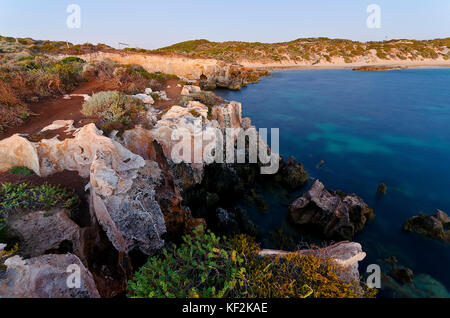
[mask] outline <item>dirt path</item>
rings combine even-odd
[[[39,132],[43,128],[56,120],[74,120],[74,126],[79,127],[93,121],[81,115],[82,105],[84,101],[82,97],[73,97],[67,101],[61,96],[56,98],[49,98],[35,104],[30,104],[30,110],[34,115],[29,117],[23,124],[17,127],[11,127],[0,133],[0,140],[9,137],[14,134],[18,133],[29,134],[34,134]],[[170,106],[175,105],[181,94],[181,87],[177,87],[178,81],[170,78],[163,86],[170,100],[166,101],[159,100],[152,106],[162,110]],[[97,80],[83,83],[70,94],[87,94],[91,95],[100,91],[113,90],[114,88],[113,83]]]
[[[48,98],[37,103],[30,105],[30,109],[33,114],[20,126],[8,128],[0,134],[0,140],[11,136],[16,133],[31,134],[39,132],[43,128],[56,120],[67,120],[71,119],[78,122],[84,119],[84,117],[80,112],[83,101],[83,97],[73,97],[68,101],[61,96],[56,98]],[[71,93],[75,94],[89,94],[108,89],[108,85],[97,81],[83,83]]]
[[[167,101],[161,101],[163,100],[156,101],[153,107],[160,110],[164,110],[168,107],[175,105],[180,97],[182,88],[177,86],[178,82],[178,80],[174,79],[169,79],[164,85],[164,89],[167,94],[167,97],[170,99]]]

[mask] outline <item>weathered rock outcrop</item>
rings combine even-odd
[[[138,127],[125,131],[122,137],[124,146],[143,157],[148,156],[151,143],[155,140],[163,147],[165,157],[178,163],[182,161],[192,163],[194,167],[201,168],[204,162],[204,151],[205,147],[211,147],[215,146],[215,131],[210,129],[219,128],[241,128],[241,117],[242,111],[240,103],[232,102],[219,106],[213,107],[209,117],[209,111],[207,106],[195,101],[187,103],[187,107],[173,106],[165,112],[155,124],[152,130],[148,130]],[[173,152],[175,146],[179,149],[186,149],[191,150],[189,154],[185,154],[181,151],[177,151]],[[173,153],[177,154],[177,158],[173,158]]]
[[[444,212],[440,210],[437,210],[435,215],[428,215],[422,214],[413,217],[407,220],[403,227],[406,231],[418,233],[418,234],[436,239],[441,240],[445,242],[450,243],[450,217]]]
[[[78,255],[82,253],[80,244],[80,234],[78,225],[70,219],[70,212],[64,209],[55,209],[50,211],[32,211],[22,212],[16,211],[8,216],[6,224],[12,236],[18,237],[21,241],[21,255],[27,257],[35,257],[51,251],[61,251],[72,252]]]
[[[15,256],[6,260],[5,264],[7,268],[6,272],[0,280],[0,297],[18,298],[96,298],[100,297],[91,274],[76,256],[72,254],[57,255],[53,254],[50,254],[24,260],[19,256]],[[73,273],[74,268],[79,269],[80,277],[80,287],[70,288],[67,283],[70,279],[70,274]],[[72,264],[73,268],[69,268]]]
[[[201,88],[197,86],[193,85],[186,85],[182,87],[181,95],[188,95],[192,93],[199,92],[201,91]]]
[[[126,188],[118,188],[114,170],[109,170],[107,162],[108,158],[102,158],[98,157],[91,168],[91,183],[93,187],[91,195],[91,206],[98,221],[102,226],[112,243],[118,251],[127,253],[136,247],[146,254],[152,254],[163,246],[164,241],[161,237],[166,231],[163,215],[159,206],[155,199],[155,184],[161,176],[157,163],[149,161],[142,167],[135,172]],[[100,183],[107,186],[95,187]]]
[[[366,253],[362,251],[362,247],[359,243],[353,242],[343,241],[336,244],[331,245],[325,248],[304,250],[300,250],[296,252],[302,255],[311,255],[320,256],[326,258],[332,258],[341,268],[339,275],[342,279],[348,282],[360,281],[360,275],[358,269],[358,262],[363,260],[366,256]],[[281,256],[292,253],[292,252],[265,249],[260,252],[260,256]]]
[[[131,183],[129,172],[144,165],[143,159],[135,155],[118,143],[102,135],[102,132],[96,128],[94,124],[89,124],[72,133],[74,138],[68,138],[62,141],[55,138],[41,140],[36,146],[40,162],[40,175],[45,176],[65,170],[77,171],[83,177],[89,176],[92,163],[100,154],[109,158],[110,169],[115,171],[115,181],[119,187],[125,187]]]
[[[99,52],[80,56],[80,57],[89,62],[100,61],[105,59],[109,59],[121,64],[136,64],[141,66],[149,72],[160,72],[168,74],[173,74],[190,81],[198,82],[202,87],[210,89],[217,87],[227,87],[231,89],[239,89],[249,83],[257,82],[261,76],[265,76],[269,73],[264,70],[255,70],[236,64],[232,64],[213,59],[208,59],[192,58],[175,55],[141,54],[129,52],[125,53],[120,52],[114,53]]]
[[[145,94],[137,94],[132,96],[140,100],[145,104],[150,104],[150,105],[154,104],[154,98],[153,100],[152,96]]]
[[[39,160],[36,149],[33,143],[24,138],[17,134],[5,139],[0,141],[0,173],[7,171],[11,168],[15,166],[22,166],[27,167],[32,170],[38,175],[40,171],[39,166]]]
[[[218,121],[221,128],[242,128],[242,104],[234,101],[232,101],[225,105],[218,106],[212,107],[212,116]]]
[[[90,177],[92,211],[115,247],[122,252],[128,252],[135,247],[139,247],[144,253],[150,253],[162,246],[163,242],[160,236],[165,232],[164,220],[158,205],[153,199],[154,195],[152,186],[148,179],[148,171],[144,172],[146,163],[142,157],[133,153],[117,142],[105,136],[92,123],[71,132],[73,138],[67,138],[62,141],[55,137],[33,143],[22,137],[15,135],[0,142],[0,147],[8,147],[12,143],[25,146],[27,151],[20,152],[24,165],[33,170],[40,176],[46,176],[66,170],[77,171],[81,177]],[[48,130],[62,127],[60,122],[43,129]],[[2,157],[2,162],[10,162],[8,155],[4,161]],[[36,157],[40,163],[36,166]]]
[[[373,212],[361,198],[353,194],[347,194],[337,191],[329,191],[325,189],[323,184],[317,179],[310,190],[291,204],[289,208],[289,216],[291,221],[296,225],[311,225],[321,231],[325,237],[329,238],[350,240],[357,232],[361,231],[364,226],[366,221],[374,217]]]

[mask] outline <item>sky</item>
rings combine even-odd
[[[396,38],[427,39],[450,37],[450,0],[322,0],[318,1],[308,0],[174,0],[166,1],[138,0],[0,0],[0,35],[48,40],[62,40],[74,43],[105,43],[114,47],[118,47],[118,41],[134,47],[153,49],[188,40],[199,39],[207,39],[213,41],[283,42],[303,37],[318,37],[343,38],[361,41],[383,40]],[[369,15],[366,8],[371,4],[378,4],[380,9],[380,28],[368,28],[366,22]],[[68,28],[66,21],[69,15],[66,8],[71,4],[77,4],[80,9],[80,28]]]

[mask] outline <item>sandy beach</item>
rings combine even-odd
[[[416,68],[435,68],[450,67],[450,60],[438,59],[432,59],[420,61],[404,60],[397,59],[395,60],[381,60],[370,62],[361,62],[347,63],[339,61],[328,63],[319,63],[315,64],[307,63],[296,63],[292,61],[277,63],[270,63],[247,61],[239,61],[243,66],[258,69],[274,70],[303,69],[351,69],[366,66],[389,67]]]

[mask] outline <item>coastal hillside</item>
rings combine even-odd
[[[192,78],[200,76],[204,70],[217,73],[226,66],[224,73],[235,73],[240,71],[235,69],[227,70],[229,65],[239,65],[252,68],[307,67],[353,67],[379,65],[414,66],[450,66],[450,38],[427,40],[394,39],[387,41],[373,42],[361,42],[344,39],[316,38],[301,38],[290,42],[270,43],[229,41],[225,42],[214,42],[203,39],[182,42],[158,49],[152,50],[141,48],[129,48],[117,49],[101,43],[95,45],[88,43],[74,45],[69,42],[61,41],[36,40],[29,38],[17,38],[0,36],[0,53],[17,53],[25,51],[31,54],[42,54],[62,56],[76,55],[88,59],[100,59],[109,58],[120,62],[125,56],[128,64],[130,59],[135,61],[151,72],[157,71],[173,73],[179,76]],[[186,68],[193,69],[195,64],[202,67],[196,67],[195,74],[188,74],[183,66],[187,63],[191,65]],[[243,77],[252,78],[246,82],[256,82],[257,74],[247,75]],[[241,85],[230,85],[237,88]]]
[[[36,54],[68,54],[75,55],[98,52],[100,51],[107,52],[115,51],[115,49],[105,44],[100,44],[94,45],[89,43],[79,44],[75,45],[69,42],[65,41],[36,40],[31,38],[17,38],[0,35],[0,53],[16,53],[25,51]]]
[[[276,43],[244,42],[231,41],[227,42],[213,42],[206,40],[200,40],[188,41],[161,48],[152,52],[161,52],[182,54],[191,57],[212,58],[224,61],[243,64],[269,64],[273,63],[290,64],[327,64],[341,62],[349,64],[354,63],[368,63],[382,61],[406,61],[439,60],[448,61],[450,57],[450,38],[420,41],[403,39],[378,42],[361,42],[342,39],[316,38],[301,38],[293,41]]]

